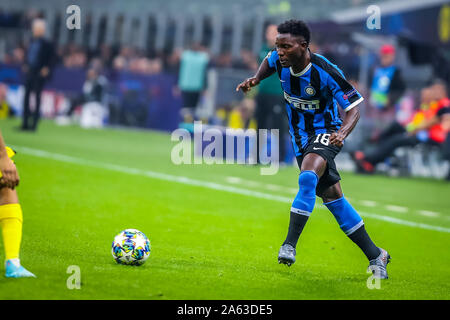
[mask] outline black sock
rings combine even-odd
[[[300,235],[309,217],[309,216],[304,215],[296,213],[295,213],[291,211],[290,214],[290,220],[288,232],[286,239],[283,244],[283,245],[287,243],[292,245],[295,249]]]
[[[381,252],[379,248],[375,245],[367,233],[363,224],[361,227],[349,235],[348,236],[352,241],[358,245],[367,257],[369,260],[373,260],[379,256]]]

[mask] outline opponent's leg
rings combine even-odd
[[[4,247],[5,249],[5,255],[6,277],[16,278],[23,277],[34,277],[36,276],[21,266],[19,258],[20,245],[22,236],[22,210],[18,200],[17,194],[15,190],[8,188],[0,188],[0,225],[2,229]]]
[[[316,192],[316,188],[319,179],[323,174],[326,168],[326,160],[317,154],[310,153],[305,156],[302,162],[298,183],[299,183],[299,190],[296,197],[293,202],[290,213],[290,220],[288,232],[286,239],[280,249],[278,257],[279,263],[283,263],[289,266],[295,262],[296,246],[300,235],[315,205]]]
[[[377,247],[373,242],[365,229],[364,222],[357,212],[345,198],[343,195],[339,181],[338,183],[328,188],[319,195],[322,199],[324,203],[334,216],[344,232],[353,242],[359,246],[369,260],[369,267],[377,278],[387,278],[386,266],[390,258],[389,254],[383,249]]]

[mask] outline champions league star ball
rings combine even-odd
[[[149,256],[151,251],[150,246],[150,242],[146,235],[140,231],[135,229],[126,229],[115,236],[114,240],[112,244],[112,255],[116,262],[120,264],[131,265],[141,265],[147,260]]]

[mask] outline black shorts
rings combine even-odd
[[[200,91],[182,91],[182,95],[183,107],[186,108],[194,109],[196,108],[199,101],[200,95]]]
[[[309,137],[307,145],[301,151],[303,155],[297,156],[297,162],[300,169],[304,157],[309,153],[314,153],[319,155],[327,161],[327,167],[324,173],[318,182],[316,189],[316,194],[319,195],[328,188],[336,183],[341,180],[339,173],[337,170],[336,165],[334,159],[336,155],[340,152],[341,148],[330,144],[329,141],[330,134],[326,133],[327,134],[321,134],[314,136]]]

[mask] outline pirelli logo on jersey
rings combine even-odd
[[[296,108],[298,109],[305,110],[318,110],[320,107],[320,100],[306,100],[294,97],[292,97],[284,91],[284,96],[287,101]]]

